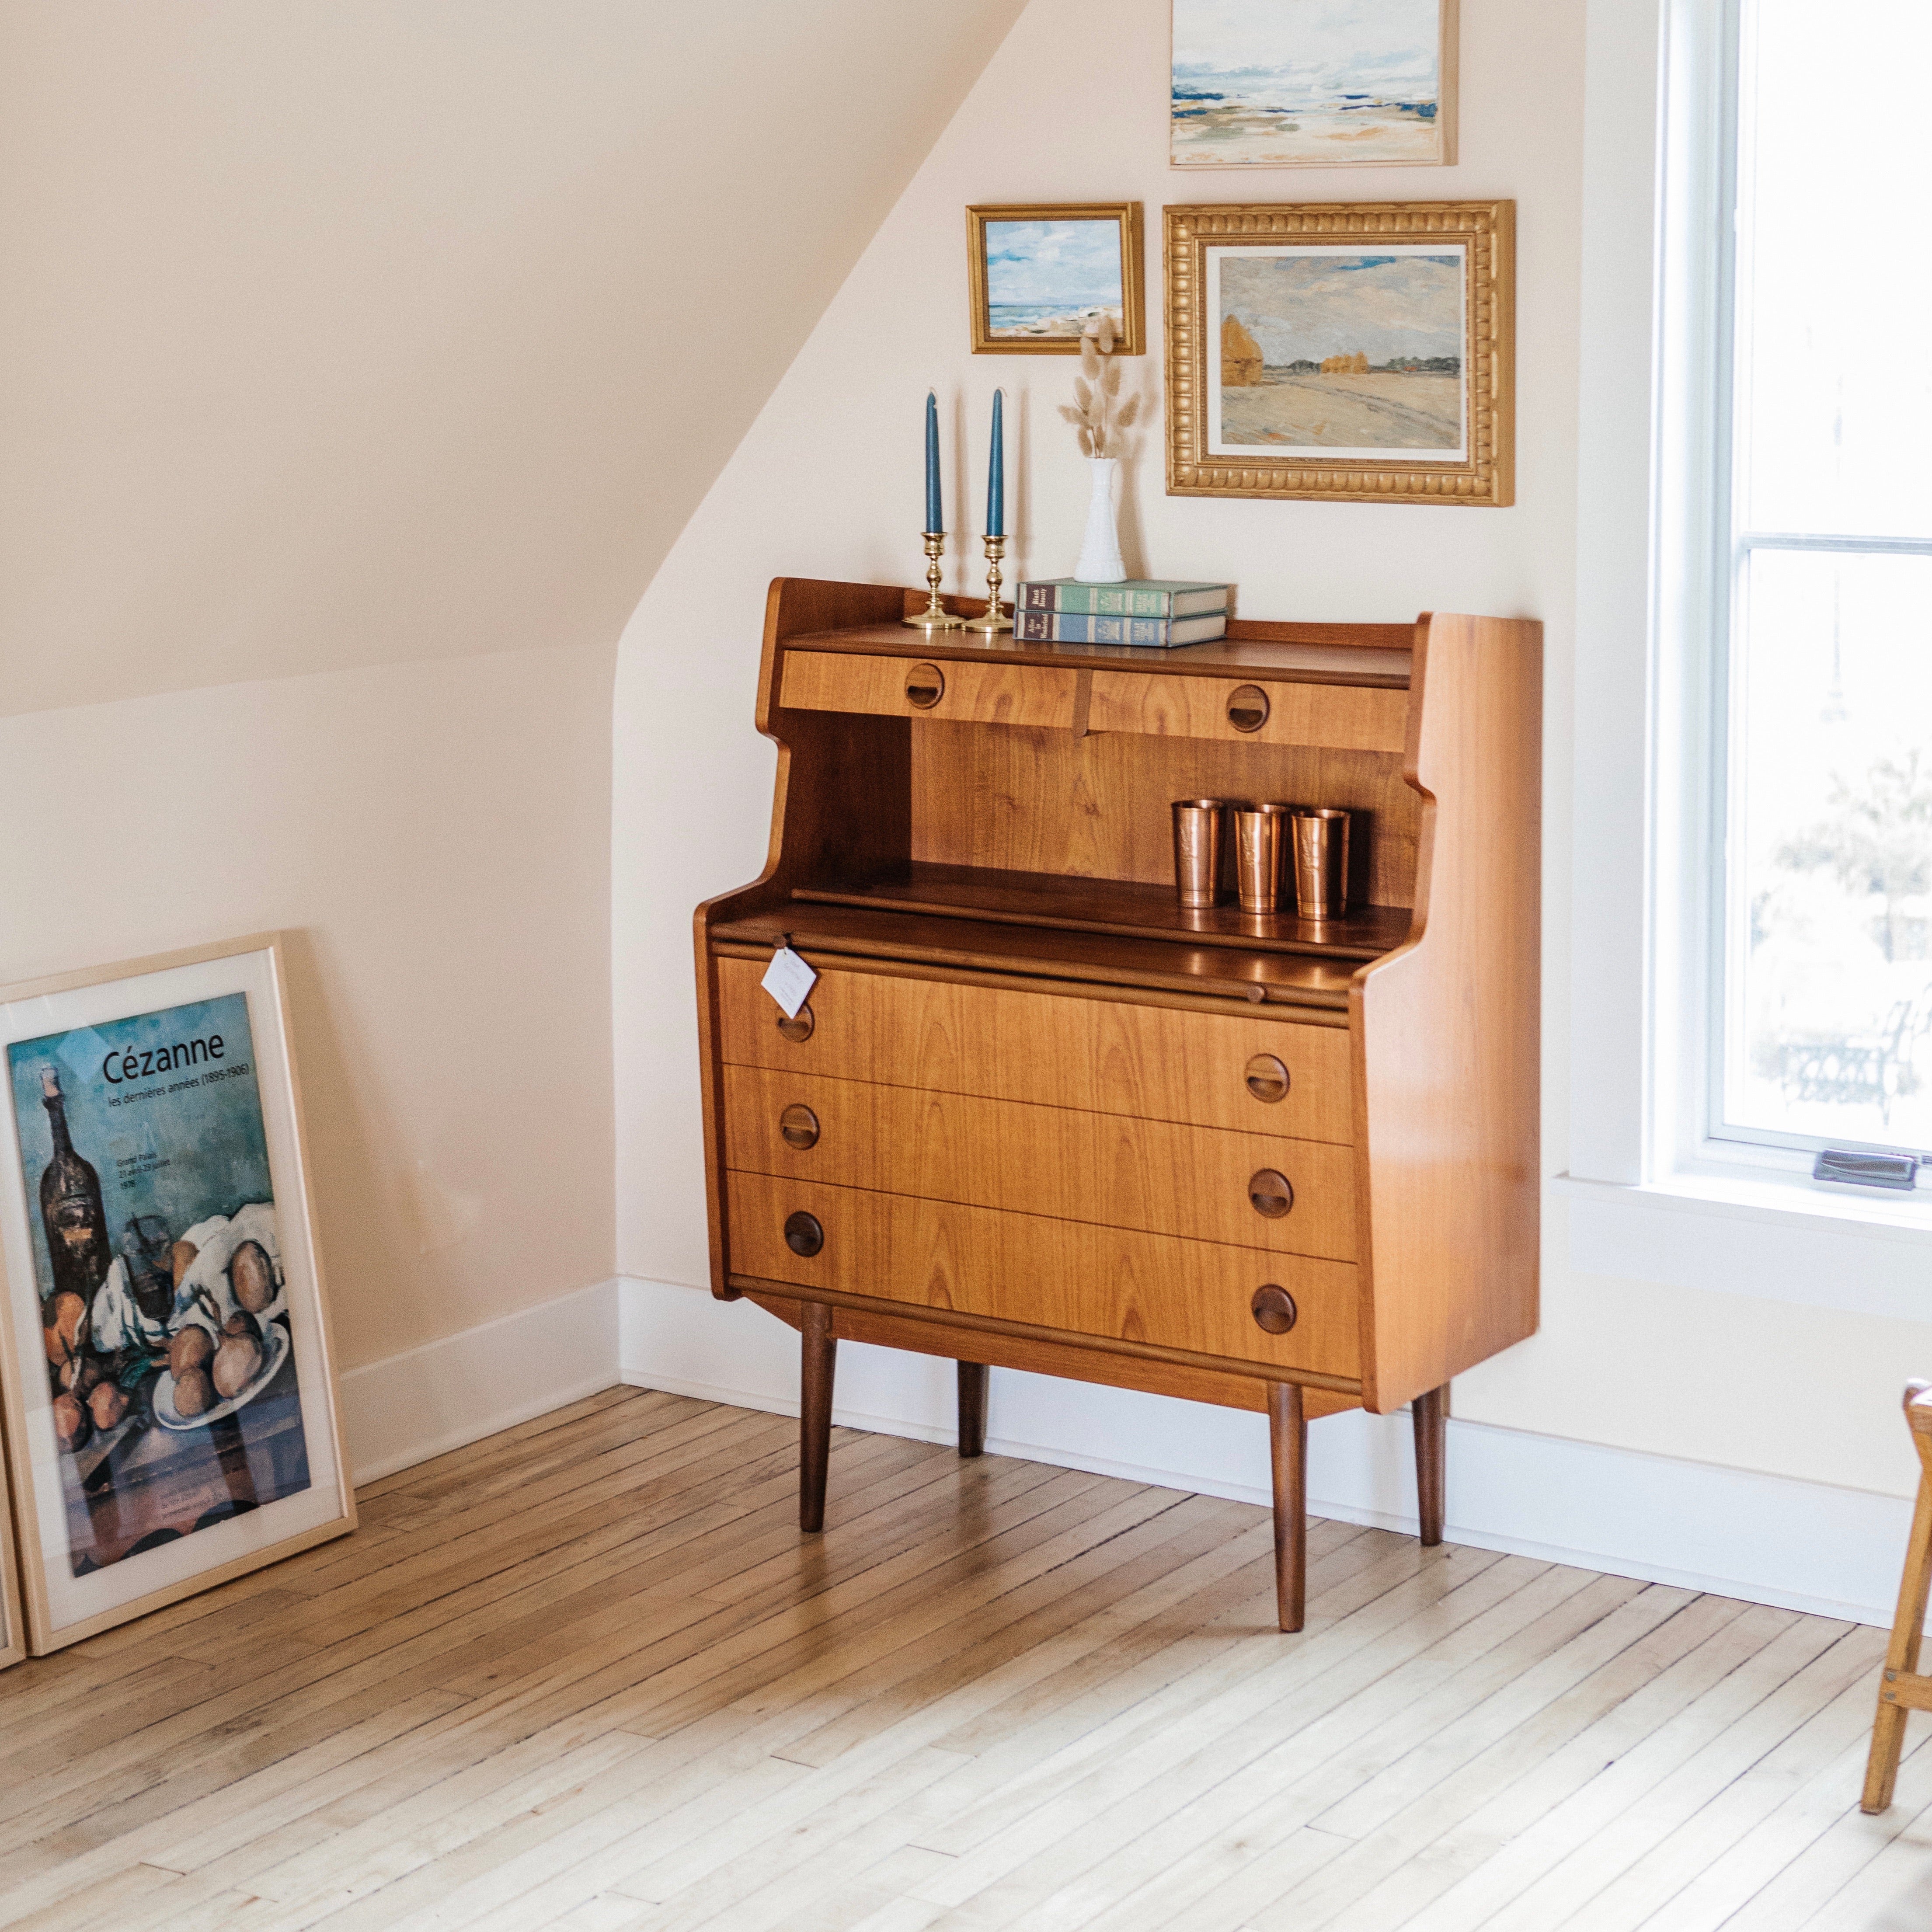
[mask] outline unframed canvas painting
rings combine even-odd
[[[1434,164],[1451,160],[1448,77],[1444,70],[1456,0],[1173,0],[1172,159],[1175,166]]]
[[[1210,416],[1210,453],[1232,455],[1316,448],[1355,458],[1464,459],[1465,256],[1462,248],[1396,244],[1371,251],[1357,247],[1276,245],[1213,249],[1208,255],[1210,308],[1220,332]]]

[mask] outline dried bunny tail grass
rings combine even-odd
[[[1117,456],[1120,447],[1120,433],[1131,425],[1138,416],[1140,398],[1136,394],[1118,404],[1124,368],[1113,356],[1117,338],[1112,318],[1103,314],[1081,333],[1078,346],[1081,370],[1073,384],[1077,406],[1060,406],[1060,415],[1076,427],[1082,454],[1089,458]]]

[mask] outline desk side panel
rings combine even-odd
[[[1422,797],[1415,926],[1409,943],[1362,971],[1352,991],[1364,1293],[1363,1366],[1366,1406],[1392,1409],[1535,1331],[1538,1319],[1541,626],[1527,621],[1437,615],[1420,624],[1406,778]]]

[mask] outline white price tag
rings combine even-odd
[[[816,971],[786,944],[776,951],[760,982],[788,1018],[795,1017],[802,1006],[818,976]]]

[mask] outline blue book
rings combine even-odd
[[[1023,608],[1017,614],[1017,636],[1022,641],[1050,641],[1168,648],[1220,638],[1226,634],[1227,619],[1225,610],[1190,618],[1173,619],[1094,615]]]

